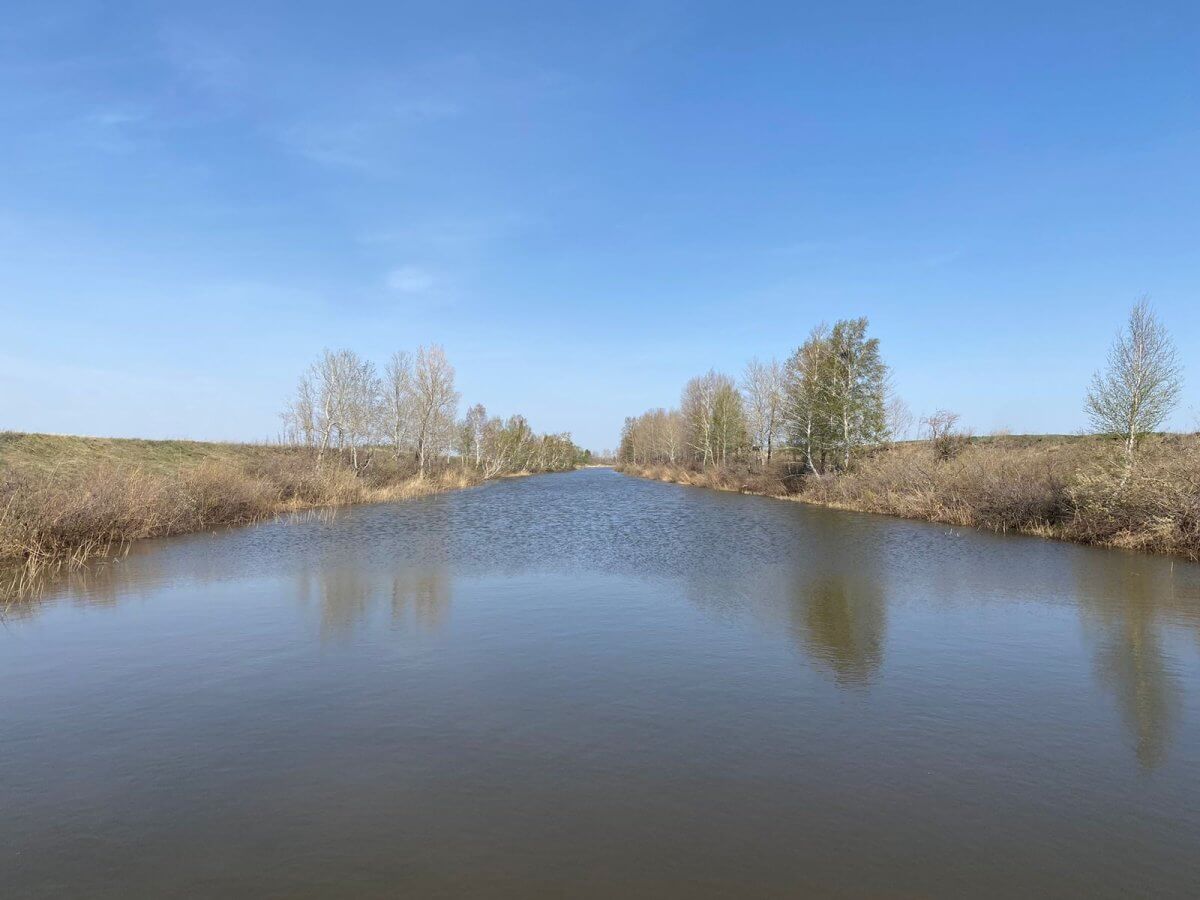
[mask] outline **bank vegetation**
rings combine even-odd
[[[283,434],[272,443],[248,444],[131,440],[0,433],[0,594],[21,593],[56,570],[80,566],[96,556],[112,554],[136,539],[185,533],[264,520],[298,510],[401,499],[474,485],[495,477],[568,470],[588,460],[567,434],[537,434],[522,415],[498,418],[476,403],[460,417],[454,372],[440,347],[394,356],[380,376],[371,363],[351,351],[326,351],[305,375],[283,414]]]
[[[739,382],[715,371],[691,380],[684,387],[678,408],[653,410],[625,420],[618,464],[627,473],[685,484],[769,495],[855,510],[1200,559],[1200,435],[1160,433],[1182,390],[1182,368],[1168,333],[1144,299],[1138,302],[1083,399],[1091,433],[1056,436],[972,435],[951,411],[939,410],[917,419],[891,389],[890,373],[865,319],[842,320],[831,327],[818,326],[783,364],[751,362]]]

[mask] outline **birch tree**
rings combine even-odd
[[[523,416],[513,415],[505,422],[497,418],[489,419],[482,404],[471,407],[457,429],[455,419],[459,395],[454,386],[454,371],[440,346],[419,347],[415,358],[401,351],[393,355],[380,378],[373,363],[348,350],[325,350],[300,381],[295,395],[282,414],[288,439],[315,448],[318,468],[332,452],[360,475],[371,463],[375,450],[388,443],[397,457],[411,450],[423,476],[435,458],[459,450],[463,465],[473,464],[486,477],[512,472],[571,469],[583,454],[567,433],[537,435]]]
[[[1147,298],[1143,297],[1133,307],[1125,328],[1116,338],[1110,349],[1106,371],[1095,373],[1086,400],[1086,409],[1094,431],[1121,437],[1128,466],[1132,467],[1136,450],[1145,435],[1158,429],[1176,405],[1182,389],[1182,368],[1169,333],[1156,316]]]
[[[746,439],[746,429],[743,399],[735,384],[728,376],[710,370],[707,374],[691,379],[682,392],[680,415],[685,446],[702,466],[727,463],[743,449]]]
[[[372,452],[380,437],[381,385],[373,363],[358,358],[351,353],[352,358],[346,372],[348,382],[345,389],[340,428],[344,433],[343,442],[348,449],[353,470],[358,475],[370,465]]]
[[[908,404],[899,396],[893,393],[889,395],[885,408],[886,424],[889,437],[894,441],[906,440],[911,432],[914,421],[914,416]]]
[[[790,357],[785,366],[784,401],[784,423],[791,445],[801,451],[805,467],[812,475],[819,476],[824,470],[824,456],[830,441],[830,425],[832,421],[829,400],[829,381],[831,377],[831,354],[828,325],[820,324],[812,329],[806,341]]]
[[[326,349],[319,360],[311,367],[309,379],[314,397],[313,421],[315,434],[318,440],[317,464],[320,465],[331,447],[341,450],[344,443],[345,433],[345,415],[351,374],[358,361],[356,354],[349,350],[331,351]]]
[[[294,433],[301,436],[306,445],[315,447],[317,451],[317,466],[321,465],[330,450],[347,451],[357,474],[370,462],[370,447],[378,436],[380,401],[380,385],[373,364],[349,350],[332,351],[327,349],[300,382],[296,396],[283,415]]]
[[[722,466],[728,465],[740,452],[745,447],[747,434],[743,397],[732,380],[728,376],[718,375],[713,394],[712,427],[711,432],[713,443],[713,458]]]
[[[683,417],[687,444],[694,456],[703,467],[714,463],[713,417],[720,376],[713,370],[706,374],[692,379],[685,385],[681,399],[681,412]]]
[[[419,474],[424,474],[430,457],[447,444],[453,427],[459,396],[454,386],[454,370],[439,345],[418,348],[414,371],[413,386],[414,414],[414,436]]]
[[[387,365],[384,374],[381,407],[385,430],[395,456],[398,460],[407,447],[411,446],[413,438],[414,400],[414,383],[412,359],[407,352],[400,351],[393,354]]]
[[[460,427],[460,452],[477,467],[481,466],[482,460],[485,432],[487,423],[487,410],[482,404],[476,404],[469,408]]]
[[[281,415],[284,422],[286,438],[290,443],[312,448],[316,441],[316,428],[314,419],[315,405],[313,387],[310,379],[306,374],[299,382],[295,397]]]
[[[504,440],[504,426],[502,420],[498,417],[492,417],[487,420],[484,426],[481,444],[482,450],[482,473],[485,478],[491,478],[503,472],[510,470],[513,449],[512,445]]]
[[[676,464],[683,450],[684,442],[684,425],[681,413],[677,410],[672,409],[667,412],[664,427],[664,441],[661,449],[663,460],[672,465]]]
[[[854,453],[859,449],[883,442],[887,435],[884,405],[886,392],[887,368],[881,358],[878,338],[867,338],[868,319],[862,318],[837,321],[829,335],[830,373],[827,392],[829,407],[838,430],[842,468],[849,469]]]
[[[769,464],[772,458],[773,448],[781,427],[784,392],[783,367],[774,359],[765,364],[753,358],[747,365],[743,379],[742,390],[746,400],[746,418],[752,444],[758,449],[760,460],[763,464]]]

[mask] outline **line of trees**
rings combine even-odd
[[[856,318],[818,325],[784,363],[750,361],[740,382],[714,371],[692,379],[684,386],[679,409],[654,409],[625,421],[617,460],[624,463],[725,467],[735,462],[770,463],[782,446],[812,476],[850,468],[857,457],[892,440],[906,438],[914,419],[906,404],[890,391],[889,371],[880,354],[879,339],[868,337],[868,319]],[[1120,439],[1128,477],[1143,439],[1160,428],[1177,405],[1183,389],[1182,364],[1168,332],[1145,297],[1138,300],[1110,350],[1106,367],[1095,375],[1086,396],[1085,407],[1093,433]],[[953,459],[970,440],[970,432],[958,429],[958,414],[940,409],[920,421],[938,459]]]
[[[332,455],[347,462],[356,474],[364,473],[380,451],[389,453],[397,460],[411,459],[418,475],[451,461],[476,468],[485,478],[518,471],[551,471],[569,469],[586,460],[587,454],[575,445],[569,433],[537,434],[521,414],[504,419],[489,415],[481,403],[469,408],[461,421],[458,417],[460,395],[455,386],[455,372],[440,345],[420,346],[415,354],[396,352],[380,374],[373,363],[351,350],[326,350],[299,381],[294,397],[282,414],[285,442],[313,449],[317,467]]]
[[[835,468],[848,468],[857,455],[890,439],[893,424],[908,413],[900,402],[889,398],[888,368],[882,360],[878,339],[869,337],[867,318],[854,318],[816,327],[785,363],[750,361],[740,382],[713,370],[686,383],[678,409],[654,409],[625,421],[619,453],[620,461],[637,464],[658,463],[721,466],[750,461],[768,465],[783,445],[796,453],[807,471],[818,476]]]

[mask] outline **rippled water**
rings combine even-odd
[[[518,480],[315,520],[143,543],[125,560],[6,615],[0,634],[0,887],[4,896],[867,896],[1196,896],[1200,886],[1200,567],[1162,559],[861,515],[630,479],[603,469]]]

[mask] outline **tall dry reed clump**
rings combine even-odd
[[[1001,531],[1016,530],[1044,533],[1068,514],[1066,489],[1088,454],[1080,442],[1037,444],[1001,440],[968,445],[948,459],[928,443],[905,444],[883,450],[866,458],[851,472],[804,480],[802,498],[827,505]]]
[[[1079,471],[1067,490],[1072,516],[1064,526],[1068,536],[1076,540],[1151,552],[1172,553],[1200,560],[1200,441],[1174,436],[1160,441],[1141,457],[1130,473],[1121,459],[1111,458],[1094,462]]]
[[[620,471],[653,480],[728,491],[776,496],[785,496],[795,489],[788,483],[792,480],[785,467],[774,467],[768,470],[756,470],[749,466],[712,467],[706,468],[691,466],[663,464],[631,465],[625,464],[618,467]]]
[[[410,462],[384,458],[361,475],[334,459],[317,469],[310,454],[286,448],[257,447],[170,464],[157,460],[133,461],[117,458],[65,459],[56,464],[32,464],[26,459],[0,466],[0,568],[9,573],[0,588],[26,585],[50,569],[75,566],[141,538],[171,535],[258,521],[286,512],[317,507],[399,499],[469,486],[482,480],[474,470],[451,465],[419,478]]]

